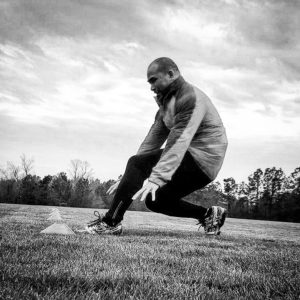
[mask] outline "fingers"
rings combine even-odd
[[[110,194],[112,189],[112,185],[107,191],[106,194]]]
[[[151,192],[152,200],[153,201],[155,201],[155,191],[153,188]]]
[[[116,190],[119,184],[119,182],[118,182],[114,184],[107,190],[106,194],[110,195],[114,193]]]
[[[113,188],[109,188],[111,189],[106,193],[109,195],[113,194],[115,190]]]
[[[136,200],[137,199],[142,195],[140,201],[144,201],[149,193],[151,193],[152,197],[152,201],[155,201],[155,190],[149,189],[151,188],[145,188],[145,187],[141,189],[132,197],[132,200]]]
[[[146,188],[143,193],[142,197],[141,197],[140,201],[144,201],[146,198],[150,191],[150,189],[148,188]]]
[[[107,192],[108,195],[109,193],[109,195],[113,193],[115,190],[114,184],[113,186],[111,186]]]
[[[145,188],[141,188],[138,192],[134,194],[134,197],[133,195],[132,200],[135,200],[143,193],[144,189]]]
[[[155,201],[155,193],[158,187],[157,185],[153,184],[148,184],[141,188],[132,198],[132,200],[136,200],[138,198],[142,195],[140,201],[144,201],[149,193],[151,193],[152,201]]]

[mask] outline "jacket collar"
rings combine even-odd
[[[181,75],[169,85],[164,92],[160,97],[154,97],[158,105],[161,106],[165,104],[171,97],[177,93],[177,92],[185,82],[184,78]]]

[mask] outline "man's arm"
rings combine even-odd
[[[165,185],[171,178],[179,166],[193,138],[201,123],[206,112],[206,106],[203,101],[199,100],[193,92],[179,101],[176,111],[174,127],[171,130],[167,140],[166,146],[157,165],[154,167],[150,176],[149,181],[161,186]]]
[[[168,129],[163,122],[162,118],[160,114],[160,111],[158,111],[155,117],[155,121],[153,125],[151,127],[147,135],[138,150],[137,154],[145,154],[152,151],[160,149],[160,148],[168,137],[169,131]]]

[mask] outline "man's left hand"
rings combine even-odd
[[[151,193],[152,199],[152,201],[155,201],[155,193],[156,191],[159,187],[160,186],[156,184],[148,181],[132,198],[132,200],[136,200],[141,194],[142,196],[140,200],[140,201],[144,201],[149,193]]]

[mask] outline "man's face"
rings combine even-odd
[[[170,84],[173,80],[172,74],[166,73],[159,71],[159,68],[157,64],[153,64],[149,66],[147,73],[147,79],[148,81],[151,86],[151,91],[152,91],[159,97]]]

